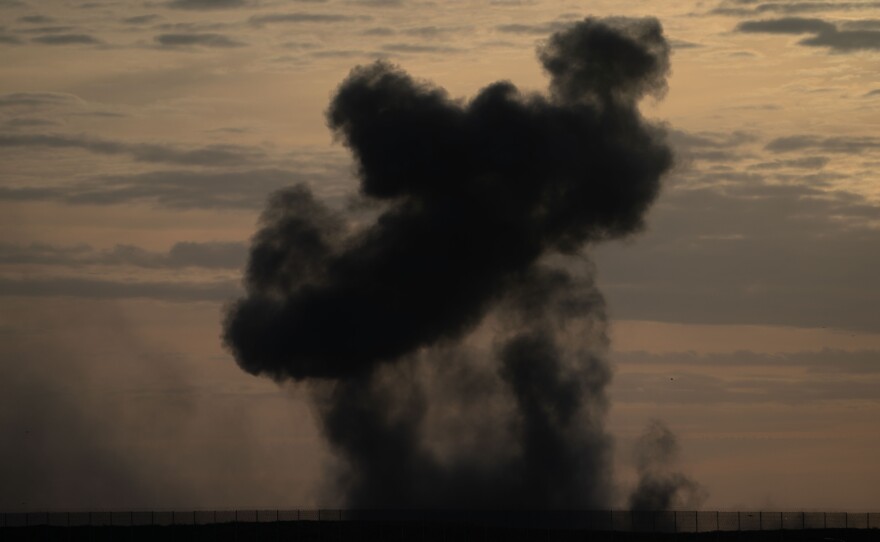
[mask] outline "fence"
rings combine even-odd
[[[173,511],[1,513],[0,527],[81,527],[190,526],[224,524],[246,524],[300,522],[368,522],[381,523],[420,522],[474,524],[520,528],[565,529],[622,532],[691,533],[726,531],[768,531],[822,529],[880,529],[880,513],[812,512],[738,512],[706,511],[532,511],[520,510],[496,511],[475,510],[463,511],[411,510],[251,510]]]

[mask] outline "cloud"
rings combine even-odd
[[[51,34],[32,38],[32,42],[49,45],[71,45],[75,44],[86,45],[95,45],[104,43],[90,34]]]
[[[664,365],[686,366],[694,370],[704,369],[723,370],[728,367],[735,367],[746,371],[750,369],[791,369],[801,374],[810,374],[817,378],[826,378],[830,375],[841,374],[857,378],[861,375],[871,375],[880,377],[880,350],[846,350],[825,348],[820,350],[802,351],[779,353],[742,350],[731,352],[703,353],[687,352],[654,353],[641,351],[616,352],[613,356],[623,369],[629,371],[636,371],[641,367],[654,367]],[[880,388],[876,392],[880,398]]]
[[[851,351],[824,349],[817,351],[808,351],[780,354],[746,351],[700,354],[685,352],[655,354],[644,352],[623,352],[613,354],[619,369],[613,386],[615,399],[627,403],[646,403],[670,405],[769,404],[803,405],[835,401],[880,401],[880,350]],[[736,373],[730,373],[729,368],[736,368]]]
[[[352,4],[365,6],[372,7],[400,7],[404,5],[403,0],[348,0],[348,3]]]
[[[173,34],[162,34],[155,37],[155,41],[163,46],[170,47],[178,47],[197,46],[221,48],[240,47],[245,46],[245,43],[232,39],[225,35],[213,33],[175,33]]]
[[[326,189],[339,179],[322,177],[320,173],[303,173],[278,169],[258,169],[256,170],[211,172],[188,171],[158,171],[138,174],[95,177],[56,187],[0,187],[0,200],[15,201],[56,201],[72,204],[106,205],[136,203],[148,203],[159,206],[183,209],[258,209],[263,206],[269,194],[286,186],[299,182],[314,180]]]
[[[252,3],[247,0],[172,0],[166,4],[166,6],[175,9],[202,10],[221,9],[225,9],[245,7]]]
[[[452,53],[461,52],[461,49],[445,46],[435,46],[410,43],[395,43],[393,44],[387,44],[382,46],[382,50],[388,52],[408,54],[427,53]]]
[[[236,269],[243,268],[246,258],[246,248],[243,242],[177,242],[166,252],[155,252],[131,245],[118,245],[111,249],[97,250],[87,245],[59,246],[36,243],[28,245],[18,245],[0,242],[0,263],[15,265],[27,264],[54,265],[69,267],[76,267],[86,265],[107,265],[112,266],[127,265],[151,269],[178,268]]]
[[[787,160],[778,160],[770,162],[763,162],[749,166],[750,169],[755,169],[772,170],[786,168],[820,169],[826,165],[831,160],[824,156],[808,156],[805,157]]]
[[[549,22],[533,24],[509,24],[499,25],[495,27],[497,31],[504,33],[544,35],[561,30],[571,24],[557,21]]]
[[[749,16],[767,13],[797,14],[804,13],[814,13],[826,11],[848,11],[873,10],[880,7],[880,2],[769,2],[765,3],[734,1],[722,1],[720,5],[710,11],[711,14],[738,16]]]
[[[832,153],[859,154],[867,150],[880,148],[880,138],[868,136],[827,136],[805,135],[796,135],[777,138],[772,140],[765,146],[766,150],[776,153],[780,153],[811,149]]]
[[[140,143],[128,143],[90,137],[81,135],[47,134],[19,134],[15,135],[0,135],[0,147],[29,147],[74,148],[107,155],[127,155],[136,161],[152,163],[166,163],[183,165],[220,167],[248,164],[264,157],[263,151],[255,148],[224,144],[216,144],[190,150],[183,150],[169,145]]]
[[[395,30],[387,27],[376,27],[365,30],[361,33],[362,35],[375,36],[390,36],[396,34]]]
[[[0,34],[0,44],[16,45],[21,43],[20,39],[14,36]]]
[[[740,32],[756,33],[795,34],[809,33],[815,35],[797,42],[801,45],[819,47],[827,47],[835,52],[846,52],[862,50],[880,49],[880,31],[867,29],[847,30],[841,30],[833,24],[820,19],[810,19],[792,17],[788,18],[740,22],[735,29]]]
[[[129,17],[121,20],[123,23],[135,25],[147,24],[154,21],[161,19],[160,15],[151,14],[147,14],[149,15],[144,15]]]
[[[21,31],[22,33],[33,34],[53,34],[69,33],[77,27],[71,26],[46,26],[42,27],[27,28]]]
[[[880,300],[880,254],[876,249],[880,207],[862,196],[841,190],[827,191],[811,186],[805,174],[794,174],[788,182],[752,174],[715,180],[705,171],[694,174],[701,187],[668,189],[650,217],[651,230],[635,244],[598,246],[593,253],[599,271],[599,283],[616,318],[686,323],[776,325],[880,331],[880,321],[876,317],[876,307]]]
[[[880,2],[770,2],[759,4],[754,8],[756,12],[802,13],[828,11],[844,11],[871,10],[880,8]]]
[[[840,27],[847,30],[880,30],[880,19],[862,19],[860,20],[845,20],[840,23]]]
[[[18,279],[0,278],[0,296],[29,297],[73,297],[95,299],[143,298],[179,302],[193,302],[204,301],[221,302],[230,300],[240,294],[241,287],[238,281],[193,282],[129,282],[106,280],[76,278]]]
[[[670,40],[670,45],[675,49],[688,49],[701,48],[704,46],[698,43],[682,40],[678,40],[672,39],[674,40]]]
[[[15,128],[20,127],[52,126],[56,126],[60,124],[58,121],[43,118],[25,117],[17,117],[6,120],[3,124],[6,126]]]
[[[72,94],[52,92],[17,92],[15,93],[0,94],[0,108],[7,107],[18,107],[22,106],[27,107],[66,106],[78,106],[84,103],[79,97]]]
[[[361,57],[368,54],[361,50],[323,50],[321,51],[316,51],[309,54],[310,57],[317,58],[346,58]]]
[[[687,132],[679,130],[671,130],[670,139],[676,149],[679,160],[697,160],[717,162],[733,162],[741,160],[746,156],[744,149],[745,146],[755,141],[755,135],[749,132],[739,131],[719,133],[715,132]]]
[[[788,18],[754,21],[745,21],[738,24],[736,30],[743,32],[775,33],[792,34],[832,32],[836,31],[836,27],[832,24],[819,19],[815,19],[795,18]]]
[[[836,52],[845,52],[861,50],[880,50],[880,31],[874,31],[865,30],[861,31],[841,31],[821,33],[813,37],[802,40],[798,43],[809,46],[827,47]]]
[[[249,20],[250,24],[257,25],[261,25],[283,23],[330,23],[371,20],[373,18],[365,16],[318,13],[274,13],[252,16]]]
[[[19,18],[17,21],[30,24],[43,24],[48,23],[54,21],[51,17],[40,15],[31,15],[29,16],[24,16]]]
[[[429,39],[435,39],[444,37],[448,37],[449,34],[457,33],[467,29],[467,27],[440,27],[432,25],[430,26],[423,26],[405,29],[402,33],[406,35]]]

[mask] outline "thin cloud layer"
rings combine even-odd
[[[48,45],[54,45],[58,46],[65,45],[96,45],[104,43],[94,36],[87,34],[49,34],[32,38],[30,42]]]
[[[111,249],[97,250],[87,245],[61,246],[33,243],[29,245],[19,245],[7,243],[0,243],[0,263],[15,265],[30,264],[51,265],[63,268],[75,268],[87,265],[99,265],[116,266],[121,265],[134,266],[149,269],[180,269],[189,267],[211,269],[242,269],[245,263],[247,253],[244,243],[222,242],[177,242],[166,252],[157,252],[130,245],[118,245]]]
[[[741,32],[795,34],[812,33],[835,32],[837,28],[832,24],[820,19],[792,18],[775,19],[754,21],[746,21],[742,22],[737,25],[737,30]]]
[[[723,0],[718,7],[712,9],[710,13],[723,15],[742,16],[758,15],[768,13],[795,14],[828,12],[833,11],[860,11],[865,10],[870,11],[880,8],[880,2],[867,1],[855,2],[801,2],[797,1],[783,2],[767,2],[732,0]]]
[[[96,299],[136,299],[141,298],[177,302],[227,302],[239,295],[241,288],[238,281],[160,282],[138,281],[121,281],[79,278],[54,278],[18,279],[0,278],[0,296],[9,297],[70,297]]]
[[[627,352],[614,354],[619,370],[614,386],[615,398],[630,404],[647,403],[658,405],[795,405],[800,407],[838,401],[868,401],[880,403],[880,352],[873,350],[849,351],[825,349],[784,354],[774,354],[743,351],[729,353],[695,354],[691,352],[653,354],[645,352]]]
[[[155,41],[159,44],[166,47],[186,47],[197,46],[219,48],[225,48],[242,47],[248,44],[231,38],[223,34],[209,33],[168,33],[156,36]]]
[[[777,138],[771,141],[765,146],[766,150],[776,153],[781,153],[804,150],[817,150],[822,152],[850,154],[858,154],[875,149],[880,149],[880,138],[867,136],[858,137],[852,136],[821,136],[809,134],[811,135],[796,135]]]
[[[826,47],[835,52],[841,53],[862,50],[880,49],[880,31],[864,29],[841,29],[836,25],[820,19],[813,19],[791,17],[777,19],[746,21],[739,23],[736,28],[737,31],[747,33],[802,34],[806,33],[815,35],[812,37],[803,39],[797,43],[804,46]]]
[[[880,272],[880,257],[875,249],[880,207],[861,196],[840,190],[833,191],[804,185],[808,176],[801,172],[792,174],[793,183],[766,182],[763,175],[752,175],[740,181],[727,180],[728,187],[681,188],[668,191],[652,217],[653,229],[637,243],[637,250],[624,246],[603,246],[596,250],[600,279],[616,318],[709,324],[757,324],[838,328],[879,332],[880,326],[874,308],[880,300],[880,293],[875,278]],[[695,232],[692,224],[703,225]]]
[[[571,23],[554,21],[552,22],[533,24],[527,24],[517,23],[500,25],[496,26],[496,30],[503,33],[545,35],[552,32],[559,31]]]
[[[246,169],[241,171],[225,172],[211,172],[184,170],[155,171],[137,174],[94,177],[55,187],[0,187],[0,200],[24,202],[29,201],[55,201],[70,204],[107,205],[132,204],[145,204],[178,209],[230,209],[253,210],[261,208],[266,202],[267,195],[293,183],[302,182],[313,182],[326,188],[347,184],[345,180],[341,181],[322,172],[303,173],[295,170],[273,169]]]
[[[29,16],[23,16],[18,18],[18,21],[21,22],[31,24],[44,24],[52,22],[55,20],[50,17],[41,15],[31,15]]]
[[[129,17],[122,19],[122,23],[133,25],[141,25],[150,23],[161,19],[160,15],[152,14],[144,15]]]
[[[17,92],[13,93],[0,94],[0,108],[11,107],[27,107],[32,108],[66,106],[77,106],[85,104],[80,98],[72,94],[52,92]]]
[[[18,134],[16,135],[0,135],[0,147],[26,147],[67,148],[80,149],[98,154],[113,155],[126,155],[139,162],[175,164],[180,165],[226,167],[247,165],[265,157],[263,151],[256,148],[224,144],[217,144],[190,150],[181,149],[167,145],[142,143],[127,143],[91,137],[82,135],[44,134]]]
[[[294,13],[274,13],[252,16],[249,20],[250,24],[259,26],[273,24],[283,24],[308,23],[327,24],[357,21],[366,21],[371,20],[371,17],[359,15],[350,15],[327,13],[311,13],[298,12]]]
[[[253,3],[248,0],[172,0],[165,5],[173,9],[196,10],[214,10],[221,9],[240,8],[248,6]]]

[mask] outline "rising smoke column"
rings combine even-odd
[[[657,196],[661,176],[673,165],[663,130],[644,121],[636,106],[641,96],[665,92],[669,49],[656,19],[587,19],[549,38],[537,53],[551,79],[549,95],[527,94],[505,81],[490,84],[469,101],[452,100],[443,89],[413,78],[385,61],[355,68],[341,84],[327,112],[328,126],[356,158],[362,196],[383,205],[375,223],[357,229],[300,185],[272,196],[254,239],[245,281],[248,295],[229,308],[223,338],[244,371],[277,379],[309,382],[325,436],[346,467],[336,481],[348,507],[595,507],[609,503],[609,440],[603,427],[609,369],[601,354],[606,346],[604,304],[581,249],[590,243],[627,236],[641,229],[646,211]],[[475,348],[476,336],[492,335],[489,347]],[[453,430],[438,431],[438,418],[450,418]]]
[[[639,480],[629,497],[629,509],[634,510],[665,510],[673,508],[698,508],[707,495],[705,489],[696,482],[675,469],[679,453],[679,447],[677,439],[670,429],[661,421],[655,419],[648,423],[636,443],[634,454]]]

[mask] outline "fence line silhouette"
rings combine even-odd
[[[880,512],[866,513],[831,512],[762,512],[684,511],[636,511],[616,510],[594,511],[545,511],[514,510],[500,511],[472,510],[410,510],[266,509],[254,510],[85,512],[11,512],[1,514],[0,526],[9,528],[42,526],[57,527],[112,527],[205,525],[238,523],[327,522],[429,522],[471,524],[532,528],[553,528],[621,532],[691,533],[726,531],[762,531],[828,529],[880,529]]]

